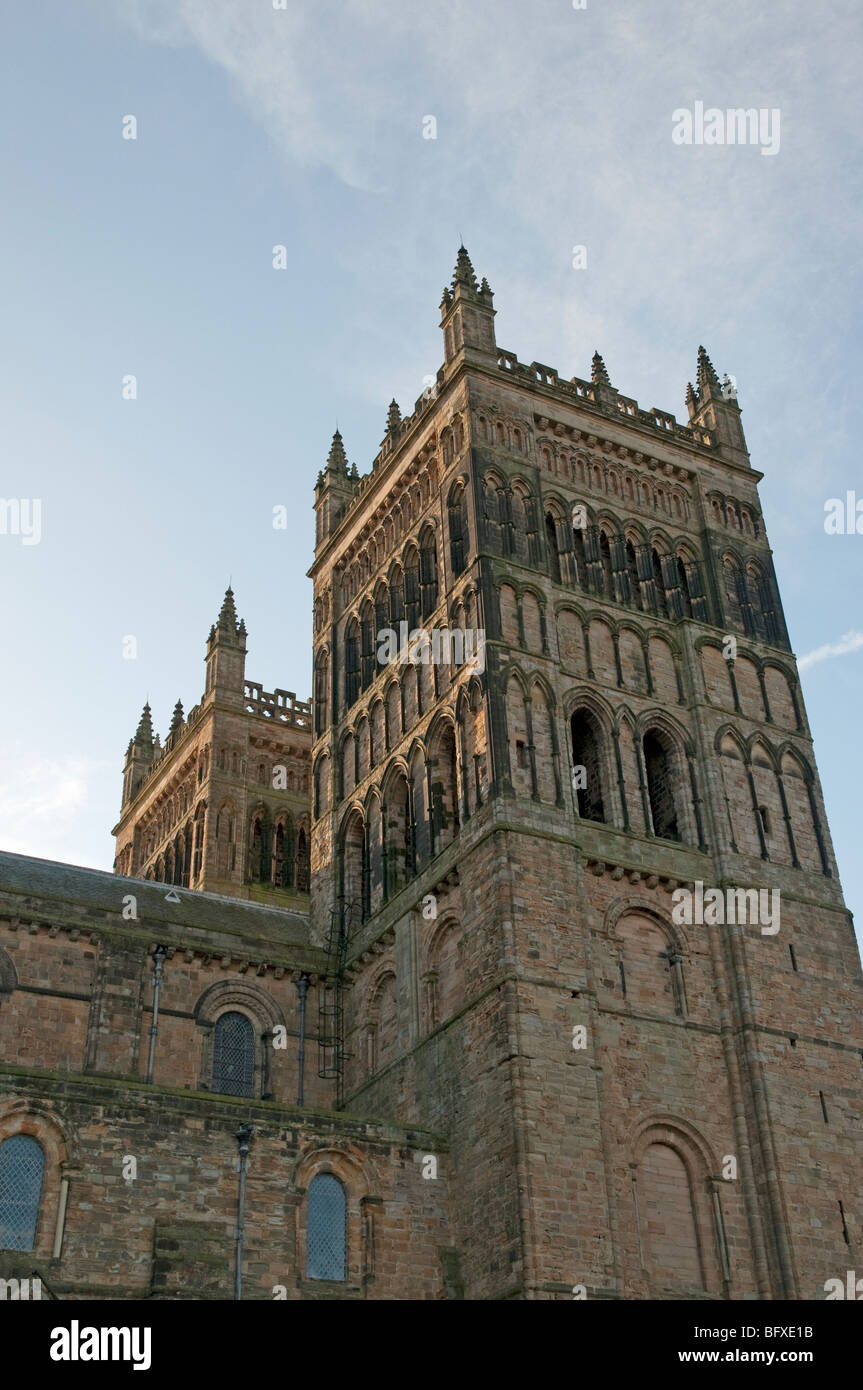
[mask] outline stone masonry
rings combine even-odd
[[[179,703],[163,750],[146,707],[127,753],[114,875],[0,854],[0,1179],[4,1139],[30,1135],[45,1158],[33,1247],[0,1253],[0,1277],[39,1275],[54,1298],[229,1298],[235,1295],[238,1134],[252,1124],[244,1227],[243,1298],[813,1299],[863,1261],[859,1149],[863,1102],[860,962],[836,867],[810,733],[734,388],[699,348],[685,425],[618,392],[599,353],[584,380],[497,348],[492,291],[462,248],[441,305],[444,363],[407,418],[392,401],[379,454],[362,477],[337,432],[315,488],[314,687],[310,705],[245,681],[246,634],[229,591],[208,642],[206,693],[186,719]],[[311,1196],[317,1178],[334,1179],[344,1195],[343,1274],[320,1277]]]

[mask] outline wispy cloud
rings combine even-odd
[[[719,361],[720,370],[741,371],[746,314],[782,307],[800,279],[789,254],[788,225],[795,225],[794,252],[809,274],[826,258],[822,222],[801,215],[801,196],[807,208],[833,202],[860,131],[846,118],[857,90],[857,18],[836,0],[817,10],[800,0],[782,0],[770,10],[702,6],[699,0],[664,0],[660,25],[653,7],[537,5],[528,15],[518,0],[444,0],[407,6],[403,0],[290,0],[285,9],[233,0],[123,0],[117,11],[145,40],[193,47],[228,76],[235,93],[292,167],[324,167],[344,183],[399,207],[381,238],[347,238],[346,252],[358,277],[378,274],[383,253],[393,297],[415,277],[418,261],[440,253],[441,221],[448,218],[476,255],[473,231],[480,225],[490,252],[506,256],[508,310],[528,341],[504,345],[584,373],[594,346],[603,346],[615,384],[629,394],[656,393],[640,403],[679,409],[701,331],[734,343],[735,361]],[[697,99],[716,105],[782,108],[782,148],[778,159],[761,159],[758,149],[677,147],[671,141],[672,111]],[[847,198],[831,224],[830,258],[852,260],[861,214]],[[819,286],[817,315],[847,311],[841,276]],[[588,245],[590,272],[577,273],[569,265],[573,243]],[[681,376],[678,401],[663,398],[669,366]],[[427,113],[439,120],[438,139],[424,143],[420,124]],[[790,364],[761,362],[762,383],[774,368],[786,382]],[[657,353],[657,323],[669,325],[670,338]],[[808,380],[819,380],[818,365],[807,361]],[[798,296],[797,314],[817,312]]]
[[[88,801],[88,781],[92,766],[83,759],[75,757],[28,759],[23,749],[4,750],[3,786],[0,790],[0,848],[8,852],[26,854],[44,858],[63,858],[67,841]]]
[[[842,656],[860,650],[863,646],[863,632],[852,630],[842,636],[837,642],[825,644],[802,656],[798,662],[799,669],[804,670],[822,661],[833,657]]]

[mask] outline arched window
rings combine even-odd
[[[384,868],[384,899],[394,896],[406,883],[415,870],[415,854],[416,830],[414,819],[412,787],[403,773],[394,771],[388,782],[384,805],[384,826],[385,840],[383,848]]]
[[[599,538],[601,563],[602,567],[604,595],[611,600],[615,598],[612,564],[609,539],[605,531],[601,531]]]
[[[315,687],[314,691],[315,713],[315,731],[318,736],[325,732],[329,724],[328,709],[329,662],[327,654],[322,651],[317,658],[315,668]],[[236,754],[233,762],[236,763]]]
[[[307,1245],[306,1278],[341,1282],[346,1279],[347,1251],[347,1206],[345,1190],[341,1182],[332,1174],[320,1173],[313,1178],[308,1188],[307,1213]]]
[[[368,914],[369,893],[367,852],[365,836],[365,827],[360,813],[356,811],[351,813],[344,831],[342,843],[342,894],[346,912],[350,913],[353,924],[363,922]]]
[[[424,620],[434,612],[438,602],[438,579],[436,545],[433,532],[427,531],[421,539],[420,556],[420,601],[421,615]]]
[[[45,1157],[41,1145],[28,1135],[18,1134],[6,1140],[0,1147],[0,1249],[30,1251],[34,1246],[42,1187]]]
[[[248,857],[248,882],[270,882],[270,832],[265,811],[255,815],[251,829]]]
[[[653,550],[651,555],[655,590],[657,611],[661,616],[667,616],[667,604],[662,572],[661,562],[657,551]]]
[[[649,801],[654,834],[658,837],[673,840],[680,840],[673,790],[674,782],[670,755],[666,746],[656,733],[650,732],[644,735],[643,748]]]
[[[375,650],[374,635],[374,613],[371,605],[367,602],[361,610],[360,639],[361,643],[361,687],[363,691],[372,683],[375,674],[374,665]]]
[[[584,536],[584,528],[573,526],[573,552],[575,559],[576,581],[582,589],[588,590],[587,565]]]
[[[457,485],[450,494],[448,509],[448,515],[452,572],[455,578],[465,570],[467,559],[467,526],[464,490],[461,485]]]
[[[483,481],[483,512],[485,539],[487,546],[498,554],[503,554],[503,530],[505,518],[505,500],[503,491],[493,476],[486,476]]]
[[[625,546],[626,563],[629,580],[631,600],[638,609],[642,609],[641,587],[638,573],[637,558],[633,542],[629,539]]]
[[[395,632],[399,633],[399,625],[404,619],[404,580],[401,566],[395,565],[391,571],[389,578],[390,612],[390,625]]]
[[[742,626],[743,618],[742,614],[743,580],[739,565],[733,557],[727,555],[723,561],[723,575],[726,601],[725,608],[728,616],[737,627]]]
[[[776,636],[776,623],[769,583],[759,565],[752,563],[747,567],[746,581],[756,634],[763,640],[774,641]]]
[[[375,644],[383,640],[380,634],[386,631],[389,627],[389,596],[385,585],[381,582],[376,589],[374,597],[375,629]]]
[[[605,822],[600,763],[599,747],[593,722],[584,709],[574,712],[571,721],[573,772],[573,786],[576,794],[579,817],[583,819]]]
[[[678,581],[684,609],[684,615],[690,619],[693,615],[692,604],[689,589],[689,581],[686,566],[682,558],[678,556],[676,562]]]
[[[412,548],[406,557],[404,574],[405,584],[405,595],[404,616],[407,623],[409,633],[418,627],[420,619],[420,564],[418,552]]]
[[[357,699],[360,692],[360,668],[359,629],[355,620],[351,620],[346,630],[345,643],[345,705],[348,710]]]
[[[704,1286],[702,1259],[690,1178],[686,1165],[679,1153],[667,1143],[653,1143],[646,1149],[639,1168],[638,1183],[640,1194],[641,1219],[646,1237],[646,1263],[652,1282],[659,1286],[690,1287],[701,1290]]]
[[[293,825],[290,817],[286,817],[276,828],[274,843],[274,857],[273,880],[276,887],[288,888],[293,885],[294,870],[293,857]]]
[[[561,583],[561,573],[560,558],[555,520],[551,513],[546,513],[545,522],[551,578],[557,583]]]
[[[443,724],[431,741],[429,751],[431,807],[431,829],[434,853],[438,852],[453,839],[459,828],[457,781],[457,759],[455,734],[451,725]]]
[[[296,870],[296,882],[297,890],[303,892],[309,892],[310,867],[308,843],[305,828],[301,827],[298,834],[297,841]]]
[[[255,1055],[255,1041],[253,1025],[246,1015],[236,1012],[226,1012],[216,1021],[214,1037],[212,1091],[221,1094],[248,1097],[254,1095]]]

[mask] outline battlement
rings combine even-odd
[[[276,688],[273,692],[266,692],[260,684],[249,682],[244,682],[244,708],[247,713],[257,714],[290,727],[300,729],[311,729],[311,699],[304,701],[297,700],[295,693]]]
[[[516,354],[500,349],[497,355],[497,369],[526,389],[552,390],[565,402],[575,402],[608,420],[620,415],[628,424],[637,425],[692,448],[715,450],[719,443],[710,432],[696,425],[679,423],[674,414],[654,407],[647,410],[640,407],[636,399],[624,396],[611,386],[598,387],[595,383],[575,377],[562,379],[556,369],[535,361],[528,365],[519,361]],[[396,432],[388,433],[368,472],[357,480],[353,494],[340,519],[340,524],[356,512],[363,497],[375,481],[380,466],[406,439],[424,419],[437,399],[438,387],[430,387],[416,401],[413,413],[402,420]],[[437,375],[438,385],[442,382],[444,372],[442,368]]]
[[[643,425],[691,445],[713,448],[715,443],[709,432],[691,425],[681,425],[674,415],[654,407],[649,410],[640,409],[637,400],[620,395],[612,386],[599,387],[595,384],[578,378],[561,379],[556,369],[534,361],[528,365],[521,363],[515,354],[501,349],[498,353],[498,369],[509,376],[517,378],[520,386],[551,388],[563,397],[607,416],[615,411],[626,418],[627,422]],[[607,401],[611,398],[611,404],[606,404],[600,397],[600,391]]]

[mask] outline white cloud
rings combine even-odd
[[[798,662],[799,669],[804,670],[826,659],[852,653],[863,648],[863,632],[851,630],[842,636],[837,642],[825,644],[802,656]]]
[[[545,337],[584,351],[584,336],[625,345],[627,372],[634,363],[647,378],[669,350],[657,353],[657,317],[677,335],[691,314],[733,340],[764,295],[782,298],[792,251],[816,262],[825,256],[824,223],[800,213],[830,199],[859,135],[846,116],[856,90],[856,17],[829,0],[821,11],[799,0],[785,0],[768,11],[707,7],[695,0],[666,0],[658,9],[636,5],[580,11],[546,3],[527,12],[519,0],[446,0],[410,5],[401,0],[290,0],[283,11],[262,0],[123,0],[117,11],[147,41],[192,46],[227,74],[250,114],[294,167],[322,166],[353,187],[399,200],[386,251],[389,286],[409,282],[432,237],[438,245],[441,217],[452,218],[452,254],[459,231],[475,255],[474,228],[505,245],[507,282],[531,287],[523,306]],[[678,147],[671,142],[672,111],[697,99],[725,106],[780,106],[783,145],[777,158],[764,160],[757,149]],[[841,218],[831,218],[831,259],[855,246],[861,215],[846,200]],[[382,247],[377,237],[359,246],[347,235],[356,275],[379,272]],[[588,244],[590,273],[569,271],[570,246]],[[423,142],[420,123],[427,113],[439,120],[438,140]],[[560,314],[564,298],[578,298],[578,319]],[[816,309],[803,298],[794,308],[801,320]],[[843,294],[841,276],[818,293]],[[615,384],[632,393],[631,375]]]
[[[4,753],[3,785],[0,789],[0,848],[7,852],[25,854],[43,858],[62,857],[65,844],[88,800],[88,775],[92,768],[85,760],[72,757],[28,760],[22,751],[13,749]]]

